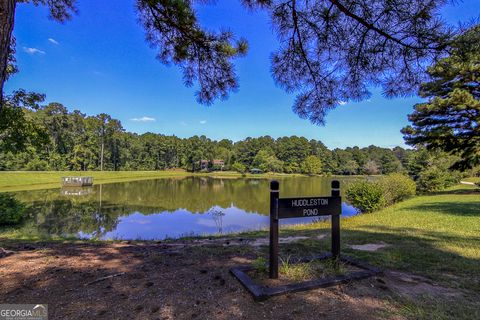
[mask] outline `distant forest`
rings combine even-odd
[[[36,126],[38,139],[32,139],[20,152],[4,151],[0,152],[0,170],[72,170],[76,171],[99,170],[161,170],[181,168],[191,171],[200,171],[200,160],[208,160],[210,164],[208,170],[213,169],[213,159],[220,159],[224,161],[223,170],[232,170],[243,172],[256,168],[266,172],[354,175],[361,174],[386,174],[396,172],[404,172],[414,176],[421,170],[431,166],[434,161],[446,169],[452,162],[451,157],[431,153],[423,149],[413,150],[396,147],[392,149],[370,146],[365,148],[353,147],[329,150],[321,141],[296,136],[275,138],[268,136],[246,139],[236,142],[225,139],[218,141],[212,140],[204,136],[194,136],[187,139],[152,133],[139,134],[126,132],[119,121],[106,114],[87,116],[76,110],[70,113],[61,103],[52,103],[33,109],[24,107],[25,117]]]

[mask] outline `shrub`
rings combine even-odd
[[[300,166],[296,163],[292,162],[294,163],[284,163],[283,168],[283,172],[286,173],[296,173],[300,172]]]
[[[0,193],[0,225],[12,225],[17,224],[23,219],[25,210],[25,206],[21,202],[17,200],[11,195],[7,193]]]
[[[252,264],[252,265],[256,272],[262,273],[266,273],[268,269],[267,267],[268,263],[268,262],[265,258],[261,257],[259,257],[253,261]]]
[[[431,192],[440,191],[455,184],[459,182],[460,175],[456,172],[452,172],[440,169],[436,167],[431,167],[420,172],[418,177],[417,184],[419,190],[423,192]]]
[[[235,162],[235,163],[231,165],[231,169],[240,173],[244,173],[246,172],[246,168],[245,165],[242,164],[238,162]]]
[[[34,159],[30,161],[29,161],[25,168],[26,170],[31,171],[45,171],[49,169],[49,166],[47,161],[39,159]]]
[[[386,203],[383,191],[379,183],[375,182],[371,182],[364,180],[357,180],[359,181],[352,182],[347,189],[346,194],[347,198],[351,204],[361,211],[366,213],[375,211],[385,207]]]
[[[386,205],[390,205],[404,200],[415,195],[416,193],[416,183],[409,177],[400,173],[392,173],[379,179],[378,183],[383,191],[383,194],[385,198]]]

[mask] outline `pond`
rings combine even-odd
[[[14,193],[16,197],[28,205],[29,219],[18,231],[33,236],[55,236],[106,239],[144,240],[175,238],[182,236],[220,234],[267,228],[269,223],[269,180],[263,179],[194,177],[134,181],[97,185],[91,187],[35,190]],[[280,197],[317,196],[329,196],[331,178],[315,177],[291,177],[280,179]],[[297,218],[282,220],[280,224],[290,224],[307,223],[321,218]],[[343,202],[342,207],[342,217],[356,214],[355,208]]]

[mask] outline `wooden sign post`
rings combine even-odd
[[[270,184],[270,228],[269,239],[270,243],[269,250],[269,274],[270,278],[274,279],[278,279],[278,266],[279,244],[278,237],[279,239],[279,230],[278,211],[279,189],[279,182],[274,180]]]
[[[322,216],[331,216],[331,232],[332,240],[331,253],[325,253],[312,257],[298,259],[293,263],[307,262],[315,260],[335,259],[335,263],[341,261],[346,264],[354,266],[360,270],[345,274],[322,278],[309,280],[302,282],[276,286],[257,284],[249,273],[257,269],[253,266],[241,266],[235,267],[229,270],[253,296],[256,301],[261,301],[273,296],[289,293],[326,287],[365,278],[379,273],[380,270],[369,265],[340,254],[340,222],[341,208],[340,185],[339,181],[331,181],[331,197],[279,198],[279,181],[270,181],[270,222],[269,245],[269,278],[278,279],[279,241],[279,219]]]
[[[338,258],[340,255],[340,222],[341,208],[340,185],[339,181],[335,180],[331,183],[332,190],[330,197],[314,197],[292,198],[279,198],[279,181],[271,181],[270,186],[270,237],[269,260],[269,275],[271,279],[278,279],[278,274],[279,235],[279,219],[322,216],[331,216],[331,222],[332,246],[331,250],[333,258]]]

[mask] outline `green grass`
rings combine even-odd
[[[0,173],[0,191],[14,191],[40,189],[53,188],[60,188],[61,178],[67,176],[92,176],[94,179],[94,183],[106,183],[146,179],[169,177],[180,177],[188,175],[183,171],[120,171],[116,172],[106,171],[101,172],[97,171],[81,172],[55,171],[40,171],[36,172],[26,171],[6,171]]]
[[[205,173],[192,173],[182,170],[169,171],[78,171],[0,171],[0,192],[9,192],[27,190],[32,190],[54,188],[60,187],[61,178],[67,176],[90,176],[94,178],[94,184],[99,184],[130,181],[137,180],[145,180],[150,179],[183,177],[196,175],[199,176],[207,176],[227,178],[237,178],[242,177],[242,174],[230,171]],[[246,174],[245,177],[254,178],[266,178],[275,177],[294,176],[296,175],[278,174],[265,173],[267,174]]]
[[[462,181],[472,182],[476,183],[480,183],[480,177],[470,177],[468,178],[462,179]]]
[[[291,256],[288,256],[284,259],[280,258],[279,274],[281,278],[293,281],[302,281],[316,279],[320,277],[327,277],[341,275],[345,274],[348,271],[342,262],[336,262],[330,259],[321,261],[315,260],[308,262],[292,263]]]

